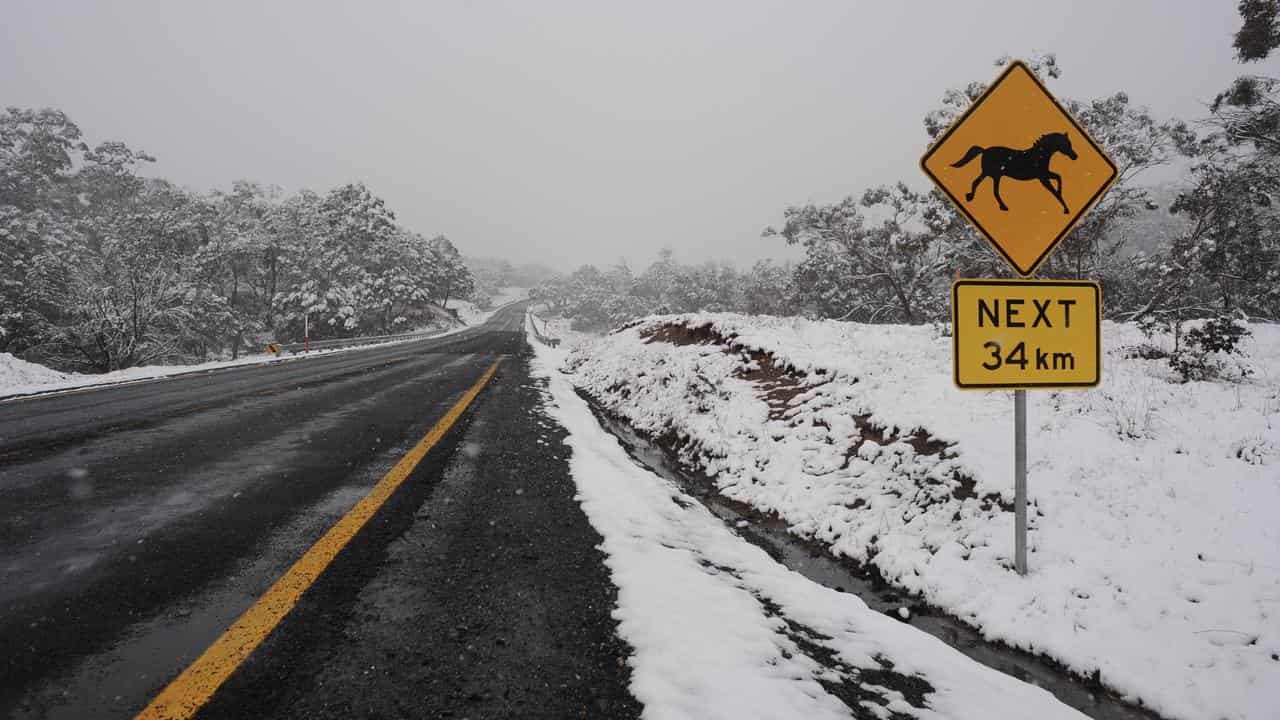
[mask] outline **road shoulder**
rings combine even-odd
[[[630,649],[616,637],[616,593],[597,547],[601,541],[580,510],[568,469],[564,430],[542,412],[543,383],[530,378],[527,352],[509,358],[464,422],[422,463],[403,489],[327,571],[291,615],[202,712],[200,717],[636,717],[640,709],[628,690]]]

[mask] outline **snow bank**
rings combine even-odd
[[[232,367],[294,361],[336,353],[367,349],[376,346],[415,341],[419,338],[387,342],[377,342],[323,350],[314,350],[309,353],[279,357],[269,354],[249,354],[234,360],[224,360],[185,365],[152,365],[132,368],[101,374],[61,373],[37,364],[26,362],[0,352],[0,399],[16,396],[148,380]],[[487,321],[494,311],[477,312],[472,322],[465,318],[463,324],[430,336],[434,338],[451,335]]]
[[[280,357],[269,354],[257,354],[243,355],[237,359],[182,365],[148,365],[99,374],[61,373],[36,365],[52,374],[38,379],[34,382],[7,382],[4,375],[0,373],[0,401],[9,397],[143,381],[240,366],[273,364],[279,362],[291,362],[326,355],[409,341],[403,340],[390,343],[378,343],[323,350],[314,350],[310,353]],[[445,335],[467,329],[463,326],[440,334]]]
[[[870,609],[855,596],[826,588],[790,571],[728,529],[704,507],[661,478],[635,465],[615,439],[602,430],[566,378],[554,370],[564,359],[563,351],[532,343],[536,350],[534,372],[548,380],[550,413],[569,431],[570,466],[584,512],[601,536],[612,578],[618,588],[619,633],[633,646],[631,691],[645,704],[645,718],[683,719],[798,718],[848,718],[851,706],[862,716],[965,719],[1015,718],[1076,719],[1084,717],[1042,690],[975,663],[932,637]],[[910,678],[906,690],[886,687],[902,676]]]
[[[41,365],[24,361],[6,353],[0,353],[0,394],[7,388],[37,387],[66,381],[75,375],[59,372]]]
[[[1280,384],[1280,327],[1259,325],[1245,348],[1257,373],[1244,384],[1174,382],[1162,361],[1127,358],[1123,348],[1143,341],[1132,326],[1104,325],[1104,385],[1095,391],[1029,392],[1029,493],[1031,500],[1028,578],[1012,573],[1012,394],[962,392],[951,386],[949,340],[927,327],[876,326],[722,314],[655,318],[574,348],[563,365],[573,381],[642,431],[676,438],[685,459],[706,469],[724,495],[781,516],[795,533],[827,544],[833,552],[875,566],[885,578],[981,629],[987,637],[1052,656],[1083,676],[1098,673],[1104,684],[1173,718],[1260,718],[1280,707]]]

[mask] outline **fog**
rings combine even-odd
[[[466,253],[570,268],[584,262],[646,264],[663,245],[688,262],[718,257],[741,263],[788,254],[780,240],[759,235],[791,203],[834,200],[874,184],[900,180],[925,185],[916,163],[928,142],[920,121],[947,88],[994,77],[996,57],[1055,51],[1065,75],[1050,85],[1061,96],[1090,98],[1123,90],[1162,117],[1200,118],[1208,101],[1238,74],[1266,69],[1235,64],[1229,44],[1240,22],[1232,2],[1110,2],[1103,0],[1046,3],[674,2],[215,3],[8,2],[0,32],[0,95],[5,105],[59,107],[81,126],[90,142],[118,138],[159,158],[151,172],[203,191],[244,178],[295,190],[363,180],[396,211],[402,224],[426,234],[445,233]]]

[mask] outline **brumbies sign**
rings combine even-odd
[[[966,389],[1072,387],[1093,387],[1099,383],[1101,358],[1100,327],[1100,289],[1097,283],[1077,281],[968,280],[956,280],[952,288],[953,332],[953,375],[956,385]]]
[[[1078,222],[1116,180],[1116,166],[1023,63],[1015,60],[929,149],[920,162],[924,171],[1018,275],[1031,277]],[[963,279],[953,285],[953,380],[962,389],[1085,388],[1100,383],[1100,287],[1092,282],[979,280]]]
[[[1105,193],[1117,177],[1117,168],[1102,149],[1055,99],[1024,63],[1015,60],[920,159],[922,170],[1020,276],[1031,277],[1076,224]]]

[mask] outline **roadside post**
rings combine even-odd
[[[919,162],[923,171],[1021,279],[957,279],[952,286],[952,322],[953,380],[957,388],[983,390],[1012,389],[1014,396],[1015,566],[1018,574],[1027,574],[1026,393],[1027,389],[1093,388],[1101,382],[1101,288],[1097,282],[1076,280],[1039,280],[1031,279],[1067,235],[1113,184],[1118,173],[1114,163],[1023,62],[1014,60],[929,149]]]

